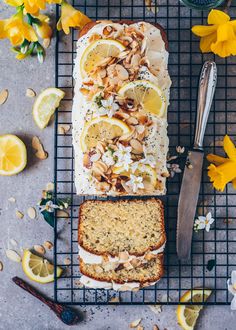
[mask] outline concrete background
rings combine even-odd
[[[26,88],[32,88],[37,92],[45,88],[54,86],[54,41],[47,51],[47,57],[43,65],[39,65],[35,57],[21,62],[14,59],[14,54],[9,51],[9,41],[0,41],[0,90],[7,88],[9,92],[8,100],[0,109],[0,134],[12,133],[18,135],[27,145],[29,158],[26,170],[22,173],[14,177],[0,177],[0,224],[1,228],[0,249],[0,259],[5,267],[0,274],[0,329],[8,330],[17,329],[26,330],[67,329],[47,307],[17,287],[10,279],[16,275],[27,280],[19,264],[6,259],[4,248],[8,245],[9,239],[17,240],[19,248],[31,247],[35,244],[41,244],[46,240],[53,241],[53,231],[40,217],[31,221],[26,214],[28,207],[36,205],[47,182],[53,180],[53,124],[41,131],[37,128],[32,120],[31,111],[33,100],[25,96]],[[151,330],[153,325],[157,324],[160,330],[166,329],[171,330],[179,329],[176,319],[175,311],[176,307],[170,306],[164,306],[161,313],[156,314],[151,311],[148,306],[132,307],[113,306],[105,307],[77,307],[84,312],[84,321],[73,328],[84,330],[103,330],[107,329],[118,330],[124,330],[129,328],[129,323],[141,317],[144,328]],[[208,330],[234,330],[236,326],[236,314],[230,311],[230,307],[209,307],[205,308],[199,319],[197,329]],[[40,161],[34,157],[30,146],[33,135],[39,136],[49,154],[48,160]],[[32,284],[49,297],[53,297],[53,284],[43,285]],[[5,18],[12,13],[12,9],[1,4],[0,17]],[[26,215],[22,220],[16,219],[15,210],[21,211]],[[16,200],[15,205],[7,200],[13,196]]]

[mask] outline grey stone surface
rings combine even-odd
[[[14,59],[14,54],[9,51],[9,41],[0,41],[0,89],[9,88],[9,98],[5,105],[0,107],[0,134],[10,133],[17,134],[27,144],[29,159],[26,171],[14,177],[0,177],[0,224],[1,228],[0,249],[0,259],[4,265],[4,270],[0,274],[0,329],[9,330],[15,329],[26,330],[61,330],[66,328],[48,308],[27,293],[15,286],[10,279],[16,275],[27,280],[19,264],[10,261],[6,258],[4,249],[7,245],[8,239],[15,239],[21,247],[25,248],[42,243],[46,240],[53,240],[53,233],[51,229],[40,217],[35,220],[31,220],[26,216],[21,220],[17,219],[15,215],[16,208],[26,214],[28,206],[35,206],[46,183],[53,179],[53,124],[41,132],[36,126],[32,119],[31,111],[33,100],[24,96],[27,88],[32,88],[37,92],[43,89],[54,85],[54,41],[48,51],[46,60],[43,65],[39,65],[36,58],[19,62]],[[127,330],[130,322],[141,317],[143,326],[148,330],[156,323],[160,329],[178,330],[174,306],[164,306],[160,314],[153,313],[148,306],[142,307],[129,306],[89,307],[76,307],[84,312],[84,321],[73,328],[84,330]],[[208,330],[221,330],[225,329],[232,330],[236,328],[236,315],[226,306],[224,307],[206,307],[200,317],[197,329]],[[49,154],[49,159],[40,161],[33,157],[30,142],[33,135],[39,136]],[[32,284],[49,297],[53,297],[53,284],[43,285]],[[0,17],[6,17],[13,11],[1,4]],[[16,197],[16,203],[12,204],[7,200],[11,197]]]

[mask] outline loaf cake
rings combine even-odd
[[[75,83],[72,115],[73,127],[73,143],[75,154],[75,183],[77,194],[84,195],[163,195],[166,191],[165,182],[168,175],[166,160],[168,149],[167,126],[167,109],[169,102],[169,91],[171,83],[167,67],[168,62],[167,39],[164,31],[159,25],[155,25],[145,22],[120,22],[103,21],[89,23],[82,29],[77,45],[77,53],[74,73]]]
[[[141,200],[133,199],[129,200],[107,201],[87,201],[82,204],[80,208],[78,234],[79,250],[80,270],[83,275],[80,280],[85,286],[109,288],[124,290],[131,290],[155,283],[163,276],[163,253],[166,241],[166,237],[164,225],[164,215],[162,202],[158,199],[150,198],[152,199]]]

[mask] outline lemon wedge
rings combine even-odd
[[[44,258],[34,254],[28,250],[24,250],[22,261],[22,266],[23,270],[28,278],[34,281],[42,284],[47,283],[54,281],[54,265],[50,263],[47,259],[44,259]],[[63,269],[59,267],[57,267],[57,277],[60,277],[62,273]]]
[[[22,140],[20,140],[17,136],[9,134],[5,135],[0,136],[0,175],[9,176],[14,175],[22,171],[25,167],[27,163],[27,153],[25,145]]]
[[[145,80],[137,80],[132,82],[128,83],[121,87],[119,91],[120,96],[133,100],[135,105],[136,106],[140,105],[145,111],[160,117],[164,115],[166,108],[166,100],[160,88],[149,81]]]
[[[47,88],[39,94],[33,106],[33,117],[35,122],[40,129],[44,129],[48,124],[51,117],[54,113],[56,109],[59,105],[61,100],[65,95],[65,94],[62,90],[55,88]]]
[[[106,58],[113,57],[117,57],[121,52],[125,50],[125,46],[119,42],[115,40],[107,39],[99,40],[97,40],[93,42],[86,48],[85,49],[81,57],[80,64],[80,68],[82,77],[84,77],[90,73],[94,68],[103,62]]]
[[[178,305],[176,312],[179,325],[185,330],[193,330],[199,315],[200,311],[202,310],[203,306],[199,305]],[[182,297],[181,296],[180,302],[190,302],[201,303],[207,300],[208,299],[212,292],[211,290],[207,289],[195,289],[187,291]]]
[[[111,140],[117,137],[119,137],[131,131],[128,125],[127,125],[122,121],[118,119],[114,118],[110,118],[106,116],[101,116],[88,121],[85,125],[80,138],[82,151],[85,152],[90,149],[96,146],[98,141],[104,141]]]
[[[151,184],[152,187],[155,188],[157,180],[157,174],[154,168],[153,169],[150,165],[144,164],[140,164],[136,170],[133,174],[136,176],[138,176],[142,177],[144,182],[144,186],[147,185]],[[119,166],[121,167],[114,167],[113,169],[113,173],[129,177],[131,173],[131,172],[126,171],[123,166]]]

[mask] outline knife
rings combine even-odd
[[[195,135],[192,150],[189,151],[184,171],[180,193],[178,205],[177,232],[176,243],[176,247],[178,258],[182,260],[187,260],[190,258],[193,227],[197,204],[199,195],[202,172],[202,168],[204,155],[203,148],[203,141],[207,122],[214,94],[217,80],[217,70],[215,62],[207,61],[203,65],[199,81],[198,99],[195,131]]]

